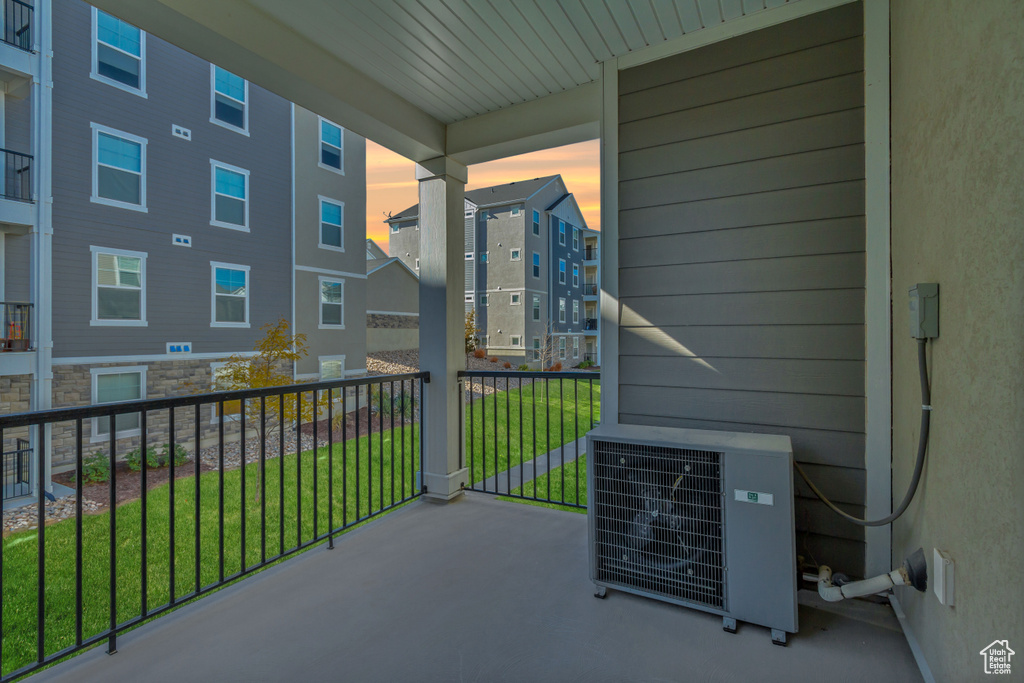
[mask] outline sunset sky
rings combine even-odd
[[[519,156],[469,167],[469,182],[466,190],[560,173],[576,199],[590,228],[600,229],[599,162],[598,140],[594,140]],[[387,226],[383,222],[389,212],[396,213],[418,202],[413,163],[383,147],[367,140],[366,180],[367,184],[367,236],[386,249],[388,244]]]

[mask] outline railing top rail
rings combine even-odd
[[[549,371],[467,371],[458,371],[458,376],[460,379],[465,378],[534,378],[567,379],[594,378],[600,379],[600,373],[587,371],[561,371],[557,372]]]
[[[24,7],[31,11],[35,9],[31,4],[24,2],[21,0],[7,0],[7,2]]]
[[[0,430],[46,423],[133,413],[138,412],[218,403],[264,397],[360,386],[382,382],[393,382],[422,379],[429,381],[429,372],[422,371],[413,373],[386,375],[376,375],[343,380],[331,380],[253,389],[233,390],[151,399],[35,411],[0,416]]]
[[[32,307],[33,304],[29,302],[5,301],[0,301],[0,305],[7,306],[25,306]]]
[[[24,157],[29,159],[33,159],[33,155],[21,152],[0,147],[0,152],[13,155]],[[11,1],[17,1],[13,0]]]

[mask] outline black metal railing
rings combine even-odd
[[[36,530],[6,537],[0,547],[0,680],[9,681],[72,653],[107,640],[109,653],[117,649],[117,635],[175,607],[321,542],[333,549],[335,535],[422,495],[422,459],[420,403],[429,373],[421,372],[277,387],[219,392],[0,416],[0,439],[15,428],[37,434],[35,454],[41,472],[51,457],[68,457],[77,469],[73,517],[47,525],[47,512],[42,495],[35,504]],[[84,497],[107,505],[102,515],[83,515]],[[119,483],[134,484],[138,497],[130,500]]]
[[[583,286],[583,294],[596,296],[599,292],[597,283],[585,283]]]
[[[19,0],[4,0],[4,20],[2,38],[4,42],[26,51],[32,51],[32,26],[33,6]]]
[[[598,329],[598,318],[585,318],[584,331],[592,331]]]
[[[31,349],[31,341],[32,303],[2,302],[2,329],[0,329],[0,351],[26,351]]]
[[[595,246],[587,246],[584,250],[584,260],[590,261],[591,260],[596,260],[598,257],[598,248]]]
[[[3,181],[1,190],[4,198],[28,202],[33,201],[32,186],[32,166],[33,156],[5,149],[0,149],[3,153]]]
[[[14,450],[2,452],[2,485],[3,489],[2,496],[6,498],[28,495],[30,483],[30,466],[32,451],[27,440],[18,438],[14,441]]]
[[[600,376],[593,373],[571,372],[522,372],[467,371],[459,373],[464,410],[462,425],[463,463],[469,470],[469,490],[583,509],[587,506],[585,447],[585,436],[600,419]]]

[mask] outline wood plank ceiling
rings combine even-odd
[[[324,48],[443,123],[450,123],[569,89],[598,79],[600,62],[677,37],[796,0],[301,0],[293,3],[276,0],[248,0],[255,7]]]

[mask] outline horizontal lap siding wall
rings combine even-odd
[[[863,514],[865,402],[864,393],[864,141],[862,10],[859,2],[625,71],[620,76],[619,146],[620,250],[620,422],[790,435],[796,456],[824,491],[856,514]],[[801,554],[857,574],[863,565],[863,534],[859,528],[839,522],[800,481],[797,486],[797,520]]]

